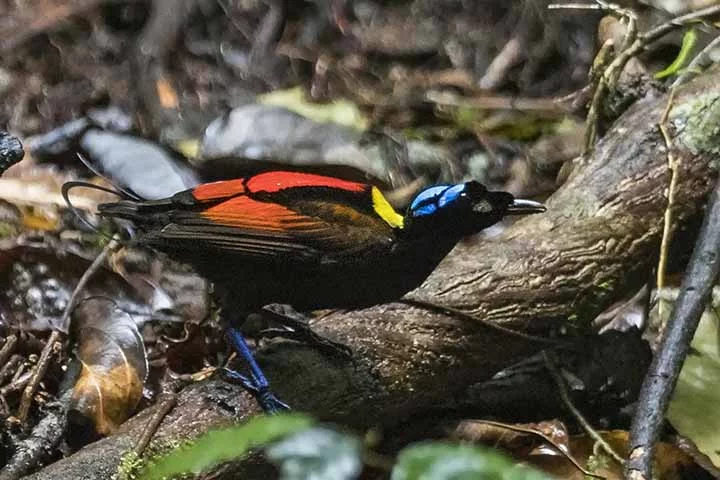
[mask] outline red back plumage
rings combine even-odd
[[[199,201],[210,201],[214,199],[219,199],[232,197],[246,192],[245,179],[236,179],[234,180],[220,181],[199,185],[192,190],[192,194],[195,199]]]
[[[228,198],[247,193],[257,193],[264,192],[271,193],[291,188],[308,187],[322,187],[333,188],[353,192],[363,192],[369,189],[368,185],[325,176],[294,172],[274,171],[259,174],[248,178],[215,182],[201,185],[192,190],[193,197],[199,201],[211,201],[215,199]]]
[[[330,177],[313,174],[280,171],[263,173],[249,178],[247,182],[247,188],[252,192],[276,192],[285,188],[304,187],[325,187],[357,192],[362,192],[368,189],[368,185]]]

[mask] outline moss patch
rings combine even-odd
[[[690,150],[693,154],[708,153],[720,156],[720,94],[712,92],[700,96],[694,100],[678,106],[673,109],[671,119],[677,130],[676,140]],[[720,167],[720,165],[714,165],[714,169]]]
[[[147,463],[157,457],[184,446],[188,445],[192,442],[188,441],[183,442],[172,440],[160,440],[151,442],[145,450],[143,457],[139,457],[135,451],[128,451],[122,455],[114,480],[134,480],[138,479],[140,473]]]

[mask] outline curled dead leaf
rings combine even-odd
[[[140,401],[147,372],[147,359],[143,340],[133,319],[129,314],[117,308],[109,298],[90,297],[79,304],[73,315],[73,332],[77,342],[77,358],[81,366],[80,375],[73,389],[68,412],[68,418],[74,443],[85,442],[112,433],[131,415]]]

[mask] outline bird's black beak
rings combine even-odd
[[[546,211],[546,207],[541,203],[534,201],[530,200],[518,199],[514,199],[507,209],[505,213],[511,215],[526,214],[541,213]]]

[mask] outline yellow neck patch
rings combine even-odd
[[[374,187],[373,186],[371,192],[373,208],[380,217],[393,228],[403,228],[404,224],[404,219],[402,215],[398,214],[383,195],[378,188]]]

